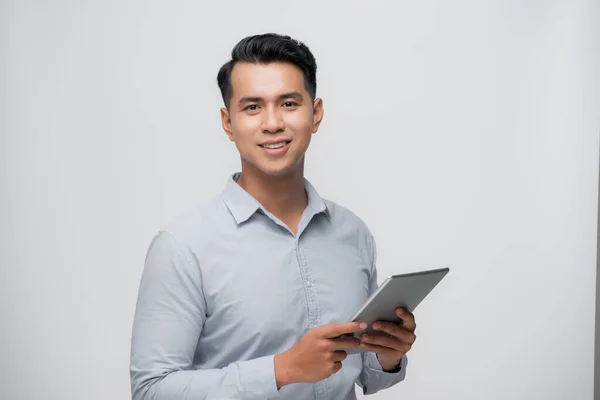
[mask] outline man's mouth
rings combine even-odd
[[[268,149],[277,149],[281,148],[290,143],[290,141],[282,141],[280,142],[268,144],[261,144],[258,146]]]

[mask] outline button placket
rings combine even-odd
[[[298,264],[303,282],[304,291],[307,301],[309,327],[314,328],[322,324],[321,319],[321,311],[318,303],[316,290],[315,288],[314,279],[301,245],[298,239],[296,241],[296,251]],[[326,380],[323,380],[314,384],[316,399],[327,399]]]

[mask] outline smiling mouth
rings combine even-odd
[[[268,149],[278,149],[283,147],[290,143],[292,141],[281,141],[281,142],[270,144],[259,144],[260,147]]]

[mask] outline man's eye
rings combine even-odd
[[[292,107],[296,106],[296,103],[292,102],[286,102],[282,105],[284,105],[284,107]]]
[[[253,111],[257,110],[258,106],[256,104],[253,104],[249,105],[244,109],[248,110]]]

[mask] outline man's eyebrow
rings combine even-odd
[[[298,92],[290,92],[280,95],[279,98],[280,100],[287,99],[291,99],[302,100],[303,98],[302,94]]]
[[[278,97],[279,100],[290,99],[303,100],[303,96],[300,92],[294,91],[295,92],[290,92],[282,94]],[[248,103],[259,103],[264,101],[263,97],[248,96],[244,97],[239,100],[239,104]]]
[[[239,100],[239,104],[246,103],[251,103],[249,102],[257,103],[262,101],[264,100],[260,97],[254,97],[248,96],[250,97],[244,97]]]

